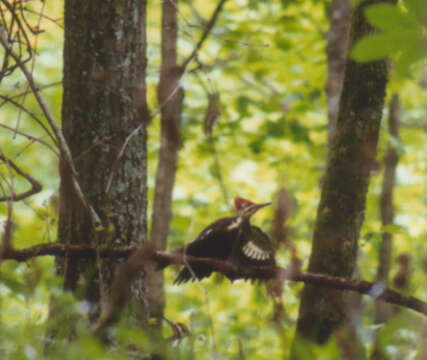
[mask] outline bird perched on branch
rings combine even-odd
[[[272,242],[268,236],[259,228],[250,224],[250,220],[251,216],[264,207],[271,205],[271,203],[257,204],[245,199],[240,198],[236,198],[234,202],[235,209],[237,213],[237,217],[228,217],[219,219],[202,231],[195,240],[186,246],[176,252],[195,257],[219,260],[227,260],[238,266],[260,266],[275,265],[274,252],[274,247]],[[201,264],[188,264],[180,273],[173,283],[178,284],[192,280],[200,280],[211,275],[213,270],[209,265]]]

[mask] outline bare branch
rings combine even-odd
[[[181,64],[182,69],[185,69],[194,58],[197,57],[199,51],[203,45],[203,44],[212,30],[215,24],[219,14],[221,12],[224,5],[227,0],[221,0],[218,4],[213,13],[210,20],[209,21],[206,25],[203,33],[198,42],[195,46],[192,53],[185,59],[182,65]]]
[[[239,279],[254,279],[265,280],[277,278],[283,280],[306,283],[345,291],[346,290],[353,291],[368,295],[375,300],[380,300],[408,308],[427,316],[427,303],[411,296],[407,296],[386,288],[380,289],[375,283],[306,272],[295,272],[285,268],[264,266],[244,268],[240,268],[228,261],[223,261],[205,258],[198,258],[178,253],[170,253],[157,250],[149,244],[142,247],[100,248],[99,253],[100,257],[117,258],[125,258],[131,256],[129,260],[118,269],[113,289],[118,287],[122,290],[131,284],[133,278],[149,264],[156,264],[163,267],[173,264],[183,265],[187,262],[193,265],[207,265],[226,276],[233,281]],[[44,244],[20,250],[9,249],[4,254],[3,259],[7,259],[19,261],[26,261],[34,257],[47,255],[56,256],[66,256],[67,254],[76,258],[96,258],[97,246],[75,245],[68,246],[56,244]],[[128,274],[127,281],[123,282],[120,272]],[[112,297],[120,295],[112,293]],[[117,282],[121,283],[120,287]]]
[[[184,74],[187,67],[190,63],[197,55],[200,49],[214,26],[218,16],[227,0],[221,0],[218,4],[202,35],[198,43],[196,44],[192,53],[183,63],[179,68],[177,75],[178,75],[174,82],[174,86],[165,98],[160,103],[160,109],[152,115],[150,116],[150,120],[157,116],[159,114],[169,101],[173,99],[180,88],[179,80]],[[113,164],[107,183],[106,192],[109,191],[120,161],[131,139],[139,132],[143,125],[143,123],[134,129],[125,140]],[[174,0],[164,0],[170,2],[170,4],[177,7]]]
[[[24,112],[29,116],[35,121],[36,121],[39,126],[43,129],[52,141],[57,145],[57,141],[53,135],[49,130],[37,116],[26,108],[21,104],[9,97],[8,96],[0,95],[0,99],[3,99],[4,101],[0,106],[4,105],[5,103],[9,103],[13,105],[19,109],[19,110]],[[14,129],[12,130],[16,133],[18,133],[18,130]]]
[[[75,258],[82,258],[97,259],[97,250],[96,246],[76,245],[72,245],[56,243],[48,243],[17,250],[15,249],[8,249],[4,254],[3,259],[13,260],[20,262],[24,262],[36,257],[45,256],[65,257],[69,255],[73,256]],[[99,256],[102,258],[116,259],[121,258],[126,258],[139,248],[131,246],[130,247],[110,248],[99,248]]]
[[[139,131],[143,128],[144,124],[145,123],[142,123],[136,127],[126,138],[115,160],[111,169],[110,175],[109,175],[105,192],[109,194],[114,177],[115,174],[118,169],[121,160],[129,143],[132,139],[133,137],[137,135]]]
[[[426,131],[427,131],[427,121],[423,122],[419,121],[420,122],[413,122],[415,123],[409,122],[401,122],[401,126],[410,129],[420,129]]]
[[[59,153],[49,144],[45,141],[41,139],[27,134],[23,132],[12,128],[6,125],[2,124],[0,124],[0,127],[16,133],[17,134],[25,137],[33,142],[37,142],[45,146],[50,150],[58,157],[59,157]],[[1,94],[0,96],[1,98]]]
[[[6,222],[4,226],[4,230],[2,239],[2,243],[0,247],[0,264],[3,259],[4,254],[12,247],[12,236],[13,224],[12,219],[13,209],[13,205],[12,201],[8,201],[7,213],[7,217]],[[0,183],[0,186],[3,190],[3,187]]]
[[[128,261],[118,268],[111,292],[110,299],[94,329],[95,333],[100,335],[119,318],[120,313],[129,299],[130,286],[138,273],[154,262],[162,266],[173,264],[183,264],[187,262],[193,265],[198,264],[207,265],[226,276],[232,281],[239,279],[258,279],[262,280],[277,279],[299,282],[340,290],[348,290],[371,296],[375,300],[380,300],[408,308],[427,316],[427,303],[415,298],[404,295],[389,289],[378,290],[376,285],[368,282],[330,276],[329,275],[295,271],[279,267],[264,266],[258,267],[240,268],[230,262],[203,258],[197,258],[180,253],[168,253],[157,250],[150,244],[136,250]]]
[[[25,76],[30,87],[40,107],[55,135],[58,141],[60,150],[72,173],[72,183],[80,200],[89,211],[94,228],[103,225],[98,215],[93,208],[88,202],[82,190],[78,181],[78,174],[75,168],[74,162],[72,158],[71,152],[66,141],[61,129],[54,118],[44,98],[42,97],[40,89],[35,82],[32,75],[20,58],[13,50],[9,44],[2,29],[0,29],[0,41],[4,48],[19,66],[19,67]]]
[[[32,92],[32,90],[25,90],[25,91],[9,97],[4,96],[5,100],[1,103],[0,102],[0,106],[3,106],[3,104],[11,99],[18,99],[18,98],[26,96],[27,94]],[[59,81],[40,86],[39,87],[39,88],[41,91],[49,88],[62,85],[62,81]]]
[[[0,197],[0,202],[9,201],[15,202],[20,201],[33,195],[41,191],[42,187],[40,183],[31,176],[23,171],[11,160],[0,154],[0,159],[4,162],[18,174],[25,178],[31,185],[31,189],[23,193],[19,194],[13,194],[9,196]]]

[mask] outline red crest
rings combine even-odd
[[[250,206],[248,205],[253,205],[254,203],[246,199],[240,198],[235,198],[234,203],[235,209],[236,211],[245,207]]]

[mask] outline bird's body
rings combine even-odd
[[[274,249],[269,238],[260,228],[250,225],[249,219],[251,215],[261,208],[269,204],[257,205],[247,200],[241,199],[236,199],[235,206],[238,216],[219,219],[203,230],[195,240],[186,246],[176,251],[193,257],[206,258],[218,260],[227,260],[238,266],[252,266],[275,265]],[[187,266],[180,272],[174,283],[178,284],[192,280],[200,280],[211,275],[214,270],[208,265],[198,264],[191,266],[191,269]]]

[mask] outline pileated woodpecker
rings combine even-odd
[[[203,230],[194,241],[177,251],[195,257],[209,258],[219,260],[227,260],[233,262],[236,266],[267,265],[275,265],[274,252],[274,247],[269,237],[259,228],[250,224],[250,217],[256,212],[262,208],[272,203],[256,204],[246,199],[236,198],[234,203],[237,216],[222,218],[218,220]],[[191,280],[198,280],[210,276],[213,270],[209,265],[191,265],[191,271],[187,265],[179,274],[173,283],[178,284]]]

